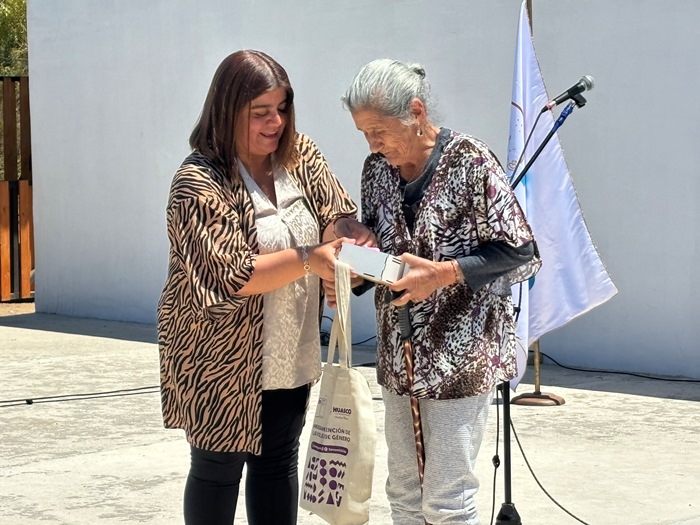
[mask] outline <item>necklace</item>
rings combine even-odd
[[[260,180],[271,179],[274,171],[272,167],[270,158],[268,156],[257,168],[259,169],[253,169],[251,164],[241,161],[248,174],[256,181]]]
[[[424,172],[426,168],[431,155],[437,143],[437,132],[433,126],[429,128],[426,128],[426,132],[420,136],[420,143],[417,147],[421,148],[420,157],[416,163],[412,165],[414,169],[410,170],[410,164],[400,169],[401,177],[409,183],[414,181],[420,177]]]

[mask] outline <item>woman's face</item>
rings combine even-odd
[[[417,162],[419,150],[415,127],[403,124],[399,119],[392,117],[386,117],[372,110],[363,109],[351,113],[357,129],[363,132],[372,153],[381,153],[392,166],[400,167],[406,164],[411,164]]]
[[[287,95],[284,87],[280,87],[264,93],[251,101],[250,105],[241,112],[239,121],[241,125],[237,126],[236,133],[236,143],[237,155],[246,161],[258,157],[265,157],[273,153],[277,150],[279,142],[287,122]]]

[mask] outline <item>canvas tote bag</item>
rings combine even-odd
[[[332,327],[328,349],[328,357],[323,369],[318,403],[312,427],[304,466],[300,502],[301,508],[316,514],[332,525],[360,525],[368,523],[377,434],[371,392],[367,381],[359,371],[351,367],[350,278],[349,265],[336,261],[336,282],[337,308]],[[333,364],[336,344],[339,356],[338,364]]]

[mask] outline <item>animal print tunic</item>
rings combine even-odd
[[[162,410],[165,428],[184,428],[189,443],[195,447],[212,451],[261,453],[261,427],[263,295],[239,296],[237,292],[250,278],[254,270],[258,246],[252,201],[242,179],[230,177],[199,153],[195,152],[186,158],[173,179],[167,210],[167,221],[170,250],[168,275],[158,306],[158,328]],[[319,227],[319,235],[339,215],[356,215],[356,206],[330,170],[318,147],[307,136],[299,135],[297,140],[300,162],[289,174],[303,194]]]
[[[381,251],[397,255],[407,252],[432,260],[441,261],[467,256],[483,242],[499,241],[516,248],[534,239],[532,232],[496,158],[484,143],[467,135],[451,132],[432,178],[418,209],[413,232],[409,232],[403,213],[399,170],[391,166],[382,155],[372,154],[366,160],[362,177],[362,221],[375,230]],[[442,288],[425,300],[408,306],[413,330],[412,339],[415,363],[413,396],[447,400],[486,393],[498,382],[511,379],[516,375],[515,328],[510,286],[535,274],[541,263],[536,258],[475,292],[465,283]],[[390,305],[387,287],[377,286],[375,297],[378,336],[377,375],[379,384],[399,395],[409,395],[396,307]]]

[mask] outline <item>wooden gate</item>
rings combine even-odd
[[[31,148],[28,77],[0,77],[1,84],[0,97],[1,118],[0,123],[0,158],[3,162],[0,166],[0,302],[32,298],[34,289],[32,275],[34,265]]]

